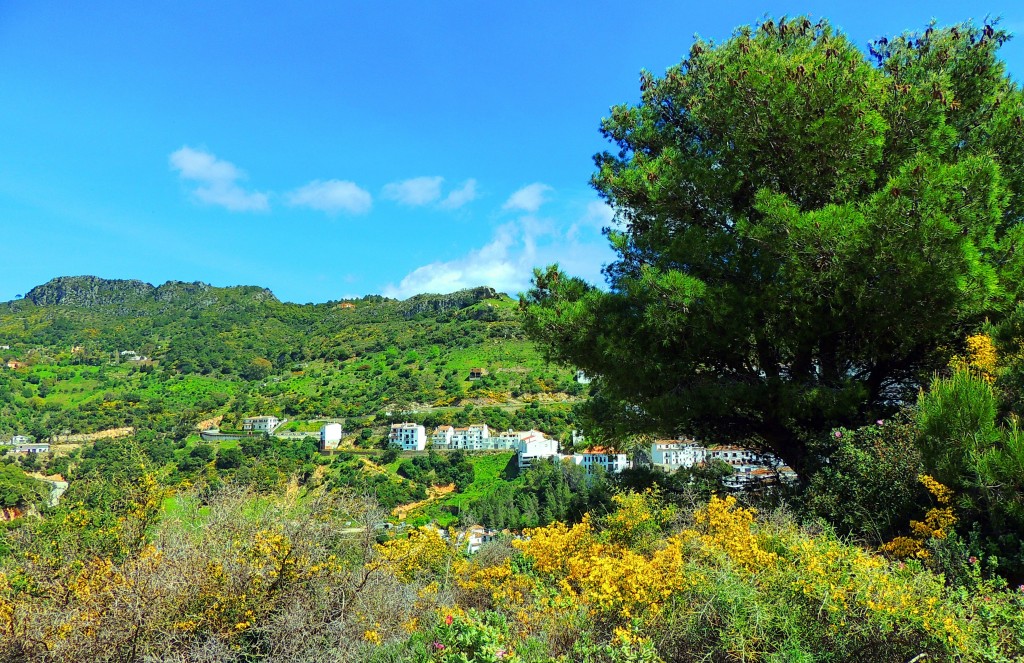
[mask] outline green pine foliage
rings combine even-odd
[[[996,54],[1009,35],[995,24],[936,27],[876,42],[868,55],[828,22],[799,17],[742,27],[720,44],[697,39],[686,58],[660,77],[643,72],[639,103],[614,106],[601,129],[615,149],[597,155],[592,184],[614,209],[619,223],[609,234],[617,259],[605,269],[611,284],[606,292],[551,267],[536,272],[533,289],[523,299],[528,331],[550,357],[600,376],[590,418],[613,432],[691,433],[770,449],[806,476],[825,460],[811,448],[813,440],[837,427],[852,427],[890,415],[944,365],[965,336],[986,320],[999,320],[1019,300],[1021,218],[1024,213],[1023,131],[1024,96]]]

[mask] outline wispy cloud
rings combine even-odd
[[[246,178],[245,174],[232,163],[219,159],[209,152],[184,146],[169,156],[170,167],[177,171],[182,179],[196,182],[197,186],[192,192],[194,197],[204,203],[220,206],[232,211],[269,211],[269,199],[266,193],[245,190],[237,183]]]
[[[541,183],[534,183],[529,185],[525,186],[513,193],[505,203],[502,209],[509,210],[517,210],[535,214],[546,201],[546,194],[552,190],[551,186]]]
[[[372,206],[372,197],[370,193],[351,181],[336,180],[332,179],[325,181],[315,180],[304,186],[293,191],[288,194],[288,201],[290,205],[305,207],[332,214],[342,212],[353,214],[362,214],[368,212]]]
[[[478,195],[477,188],[477,183],[475,179],[467,179],[460,188],[451,191],[439,205],[445,209],[457,209],[470,202],[476,199]]]
[[[567,235],[570,239],[574,239],[587,231],[594,231],[603,232],[604,228],[612,226],[614,222],[614,210],[603,201],[593,201],[588,204],[583,215],[568,228]]]
[[[382,191],[382,198],[393,200],[405,205],[414,206],[423,206],[437,201],[441,195],[441,188],[444,178],[439,176],[417,177],[385,185]]]
[[[446,293],[465,288],[487,285],[504,292],[514,293],[528,289],[534,268],[557,262],[568,273],[581,276],[592,282],[602,282],[601,267],[614,257],[605,238],[600,233],[597,224],[598,216],[607,219],[608,215],[598,208],[589,205],[581,215],[578,211],[565,222],[555,218],[540,218],[534,215],[526,215],[497,227],[489,241],[483,246],[451,260],[434,262],[414,269],[397,284],[384,287],[384,295],[403,299],[419,293]]]

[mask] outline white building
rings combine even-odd
[[[791,483],[797,480],[797,474],[787,466],[770,467],[762,465],[749,465],[741,468],[731,475],[722,480],[726,487],[734,489],[746,489],[770,486],[779,482],[786,483]]]
[[[466,543],[466,551],[470,554],[475,554],[484,544],[495,540],[498,534],[496,530],[491,530],[479,525],[475,525],[468,528],[465,532],[458,535],[458,538]]]
[[[271,434],[281,423],[277,417],[273,416],[259,416],[247,418],[243,421],[243,430],[249,432]]]
[[[418,450],[424,450],[426,445],[426,436],[424,426],[413,423],[398,423],[391,426],[389,437],[389,442],[393,444],[397,444],[401,446],[403,450],[409,451]]]
[[[522,439],[532,436],[537,431],[518,431],[508,430],[490,436],[487,441],[487,448],[498,450],[513,449],[517,449],[517,446]]]
[[[538,431],[532,430],[521,433],[513,448],[517,451],[517,460],[520,470],[530,467],[535,459],[542,458],[553,458],[558,456],[558,441],[550,438]]]
[[[13,453],[44,453],[50,451],[50,446],[48,443],[36,442],[28,442],[30,443],[16,444],[12,450]]]
[[[707,451],[707,460],[720,460],[730,465],[737,470],[741,470],[749,466],[751,470],[764,467],[774,467],[780,464],[777,458],[770,454],[762,453],[741,447],[729,445],[711,447]]]
[[[338,447],[342,437],[342,428],[340,423],[327,423],[320,428],[320,441],[322,449],[335,449]]]
[[[453,434],[450,448],[470,450],[482,450],[486,448],[490,437],[489,427],[485,424],[473,424],[464,428],[455,428]]]
[[[658,440],[651,445],[651,458],[653,465],[668,471],[673,471],[683,468],[690,468],[703,463],[707,461],[708,450],[691,440]]]
[[[436,428],[431,437],[431,442],[434,447],[447,449],[452,447],[452,441],[454,433],[454,428],[449,425],[443,425]]]
[[[11,439],[10,444],[15,446],[20,445],[27,444],[31,442],[31,437],[24,435],[14,435]]]
[[[607,473],[611,474],[618,473],[630,467],[631,465],[626,454],[622,453],[616,453],[607,449],[598,447],[586,450],[580,454],[575,454],[579,457],[578,464],[583,466],[587,474],[595,474],[597,471],[596,467],[602,467]]]

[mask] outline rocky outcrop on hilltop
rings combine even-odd
[[[431,294],[416,295],[400,303],[400,309],[404,318],[410,319],[422,313],[431,314],[443,313],[462,309],[488,299],[496,299],[501,296],[494,288],[481,286],[474,288],[466,289],[443,295]]]
[[[192,282],[169,281],[157,287],[139,280],[107,279],[87,275],[58,277],[44,284],[35,287],[25,295],[25,299],[38,306],[59,306],[83,308],[114,307],[120,312],[129,313],[134,307],[153,302],[165,305],[157,308],[161,310],[168,305],[191,307],[204,307],[214,305],[218,300],[218,294],[231,295],[230,301],[248,300],[256,303],[279,301],[269,289],[255,286],[239,286],[224,288],[216,288],[200,281]]]
[[[25,299],[39,306],[75,306],[84,308],[141,301],[151,295],[155,289],[153,285],[137,280],[117,280],[105,279],[93,276],[71,276],[55,278],[44,284],[34,287],[25,295]]]

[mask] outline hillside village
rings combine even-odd
[[[438,450],[490,451],[511,450],[516,452],[518,468],[527,469],[537,458],[568,462],[582,466],[590,476],[600,470],[614,475],[637,464],[649,465],[670,473],[719,461],[729,466],[734,473],[723,481],[728,488],[742,489],[763,485],[779,480],[788,482],[796,480],[796,473],[775,456],[733,445],[704,446],[691,439],[654,441],[649,448],[649,457],[632,460],[629,454],[603,447],[590,447],[576,453],[559,453],[559,442],[536,430],[494,432],[485,424],[472,424],[466,427],[438,426],[428,438],[424,426],[410,422],[392,424],[388,441],[406,451],[423,451],[429,447]],[[340,438],[340,424],[328,424],[320,431],[324,448]]]
[[[516,456],[516,465],[521,471],[528,469],[538,458],[580,465],[589,476],[601,472],[614,475],[637,465],[649,466],[670,473],[719,461],[731,467],[732,474],[723,480],[724,487],[739,490],[761,486],[778,481],[790,482],[796,480],[796,473],[773,455],[733,445],[705,446],[692,439],[658,440],[650,444],[646,454],[628,454],[618,450],[595,446],[571,453],[560,453],[558,441],[535,429],[523,431],[493,431],[487,424],[477,423],[462,427],[444,425],[436,427],[428,438],[425,426],[412,422],[391,424],[387,439],[388,444],[407,452],[422,452],[426,450],[482,452],[491,451],[514,451]],[[223,433],[216,429],[204,430],[202,437],[207,440],[237,439],[251,435],[272,435],[286,422],[270,414],[244,418],[242,425],[242,435]],[[322,425],[318,434],[321,452],[338,451],[344,434],[341,423],[330,422]],[[49,442],[37,441],[26,435],[14,435],[7,443],[11,454],[45,453],[50,450]],[[584,437],[574,432],[574,442],[582,442]]]

